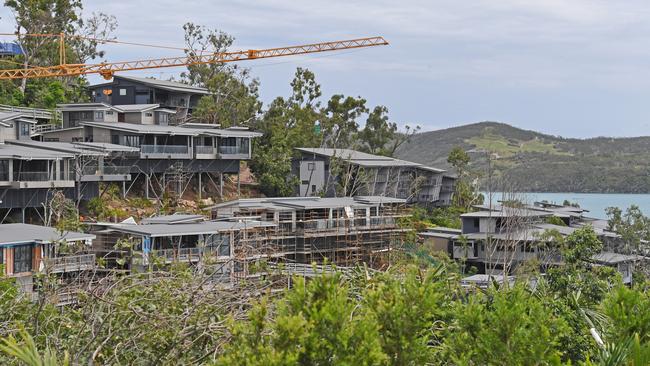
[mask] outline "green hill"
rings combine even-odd
[[[441,130],[419,133],[397,150],[396,157],[438,167],[449,167],[446,161],[449,151],[455,146],[460,146],[469,151],[476,151],[471,155],[475,169],[486,173],[486,151],[490,152],[496,181],[505,182],[521,191],[554,192],[650,193],[650,137],[569,139],[516,128],[507,124],[492,122],[482,122]]]

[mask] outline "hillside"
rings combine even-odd
[[[646,193],[650,193],[650,137],[570,139],[521,129],[505,124],[493,122],[483,122],[446,129],[420,133],[414,136],[410,142],[400,147],[396,153],[396,157],[438,167],[449,167],[446,161],[449,151],[455,146],[461,146],[467,150],[486,150],[491,152],[495,176],[522,191],[553,192]],[[476,169],[486,172],[486,157],[484,153],[473,153],[472,157]]]

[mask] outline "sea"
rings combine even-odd
[[[562,204],[565,199],[573,203],[578,203],[580,207],[590,211],[586,215],[590,217],[605,219],[608,218],[604,210],[608,207],[620,207],[623,211],[632,205],[637,205],[646,216],[650,216],[650,194],[625,194],[593,193],[550,193],[529,192],[525,193],[508,194],[509,197],[516,197],[525,202],[531,204],[537,201],[541,201],[545,200],[552,203]],[[495,203],[502,199],[503,194],[498,192],[493,192],[493,202]],[[487,193],[483,192],[487,200]]]

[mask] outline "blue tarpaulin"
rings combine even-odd
[[[18,44],[10,42],[0,42],[0,55],[22,55],[23,53],[21,48]]]

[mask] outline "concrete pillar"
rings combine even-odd
[[[220,195],[222,199],[223,197],[223,173],[220,173]]]
[[[149,183],[150,185],[149,175],[147,174],[145,174],[145,196],[148,200],[149,198]]]
[[[239,199],[240,196],[240,172],[238,169],[237,178],[237,195]]]
[[[198,174],[198,196],[201,201],[202,198],[202,174],[200,171]]]
[[[123,194],[122,193],[124,200],[126,197],[126,181],[123,180],[122,183],[122,192]]]

